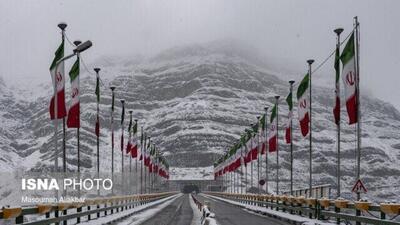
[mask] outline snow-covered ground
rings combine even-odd
[[[264,213],[281,218],[285,218],[302,224],[305,225],[317,225],[315,224],[322,225],[334,225],[335,223],[326,222],[322,222],[318,220],[310,219],[302,217],[297,215],[293,215],[288,213],[272,210],[264,207],[249,205],[242,203],[222,198],[214,196],[202,194],[204,197],[208,198],[212,198],[216,200],[222,201],[235,205],[242,207],[247,210],[251,211],[252,212],[260,212]]]
[[[87,225],[92,225],[105,224],[113,222],[121,218],[129,216],[129,220],[124,220],[116,224],[123,225],[127,224],[134,225],[140,224],[145,221],[170,204],[176,199],[182,195],[178,194],[162,199],[128,210],[112,215],[94,220],[88,221],[80,224]],[[146,210],[146,209],[151,207],[157,205],[156,207]]]

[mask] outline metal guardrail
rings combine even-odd
[[[193,194],[191,194],[191,196],[194,202],[199,210],[201,214],[201,220],[200,222],[202,225],[217,224],[214,218],[216,216],[210,210],[210,206],[209,204],[208,206],[206,201],[204,204],[196,198],[195,198]]]
[[[0,222],[6,219],[8,220],[15,219],[15,224],[38,225],[42,225],[54,223],[58,225],[61,221],[65,225],[67,225],[67,220],[76,219],[76,223],[81,223],[81,218],[86,216],[88,221],[98,218],[105,215],[117,213],[131,208],[171,196],[177,192],[168,192],[164,193],[148,194],[136,195],[120,196],[101,198],[87,199],[81,203],[76,202],[52,204],[39,204],[33,207],[24,207],[4,208],[0,210]],[[33,215],[44,216],[44,219],[32,221],[26,221],[23,217]],[[76,209],[76,212],[69,214],[66,213],[71,209]],[[63,215],[59,215],[61,211]]]
[[[311,196],[317,198],[329,198],[331,195],[332,189],[330,184],[325,184],[321,185],[313,186],[311,190]],[[294,189],[292,193],[289,191],[285,191],[281,194],[285,195],[300,196],[309,196],[309,188],[305,188],[301,189]]]
[[[213,192],[204,192],[207,194],[235,201],[246,204],[269,208],[298,215],[305,216],[323,221],[334,218],[339,225],[341,221],[350,222],[356,222],[356,224],[364,223],[378,225],[400,225],[400,222],[396,222],[395,220],[400,214],[400,204],[390,203],[383,203],[379,205],[375,205],[370,202],[366,202],[360,201],[352,202],[342,199],[333,200],[324,198],[321,199],[289,196],[284,195],[280,196],[268,195],[240,194]]]
[[[199,211],[201,211],[203,207],[203,203],[202,203],[197,199],[192,195],[194,194],[191,194],[191,196],[193,200],[197,207],[198,207]]]

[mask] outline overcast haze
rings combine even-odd
[[[117,1],[90,0],[80,1],[38,0],[34,1],[8,0],[0,0],[0,41],[1,45],[0,58],[0,75],[9,84],[21,84],[51,82],[48,68],[61,38],[56,24],[62,20],[68,23],[67,34],[71,39],[92,40],[95,46],[82,55],[88,63],[102,56],[123,56],[140,54],[148,56],[168,48],[185,44],[199,43],[228,38],[237,39],[256,48],[265,58],[266,63],[289,78],[299,80],[306,69],[305,59],[314,58],[318,64],[334,49],[335,36],[332,30],[339,26],[344,28],[347,35],[351,29],[353,16],[358,15],[361,25],[361,80],[364,91],[370,93],[379,98],[391,102],[400,110],[400,92],[397,87],[400,82],[400,75],[397,68],[400,63],[399,31],[400,27],[400,1],[393,0],[377,1],[343,1],[300,0],[282,1],[247,0],[235,1],[231,0],[163,1],[144,0],[140,1],[123,0]],[[333,81],[333,75],[328,73],[333,68],[330,63],[319,71],[318,76],[327,76],[327,81]]]

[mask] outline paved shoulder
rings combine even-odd
[[[204,196],[198,195],[197,198],[202,202],[206,201],[210,201],[211,212],[215,213],[215,218],[219,225],[261,225],[259,224],[266,225],[289,225],[289,223],[276,219],[252,213],[243,209],[239,207],[222,201],[215,200],[211,198],[205,198]]]
[[[186,225],[191,224],[192,219],[193,217],[193,213],[189,200],[189,195],[183,195],[159,212],[153,217],[150,219],[142,223],[144,225]]]

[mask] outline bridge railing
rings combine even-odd
[[[352,222],[356,222],[356,224],[364,223],[378,225],[400,225],[400,222],[395,220],[400,218],[400,204],[396,203],[382,203],[378,205],[365,201],[361,201],[351,202],[347,200],[341,199],[336,200],[324,198],[319,199],[315,198],[306,198],[302,196],[297,197],[284,195],[279,196],[269,195],[241,194],[214,192],[204,192],[206,194],[223,198],[246,204],[269,208],[272,210],[276,210],[308,217],[320,220],[334,219],[338,225],[341,221]]]
[[[22,207],[2,208],[0,211],[0,224],[5,220],[9,221],[14,219],[16,224],[40,225],[53,223],[58,224],[62,221],[64,225],[67,225],[67,221],[72,219],[76,220],[76,223],[80,223],[82,217],[86,217],[87,222],[88,221],[112,214],[120,212],[164,198],[174,195],[177,192],[167,192],[163,193],[147,194],[135,195],[119,196],[87,199],[83,202],[65,202],[54,204],[41,204],[31,207]],[[27,218],[32,216],[43,217],[45,218],[37,218],[33,220],[27,220]]]
[[[330,184],[323,184],[325,185],[321,185],[313,186],[311,190],[311,196],[312,196],[316,198],[329,198],[331,195],[332,189]],[[305,188],[301,189],[294,189],[292,193],[289,191],[285,191],[281,194],[285,195],[300,196],[309,196],[309,188]]]

